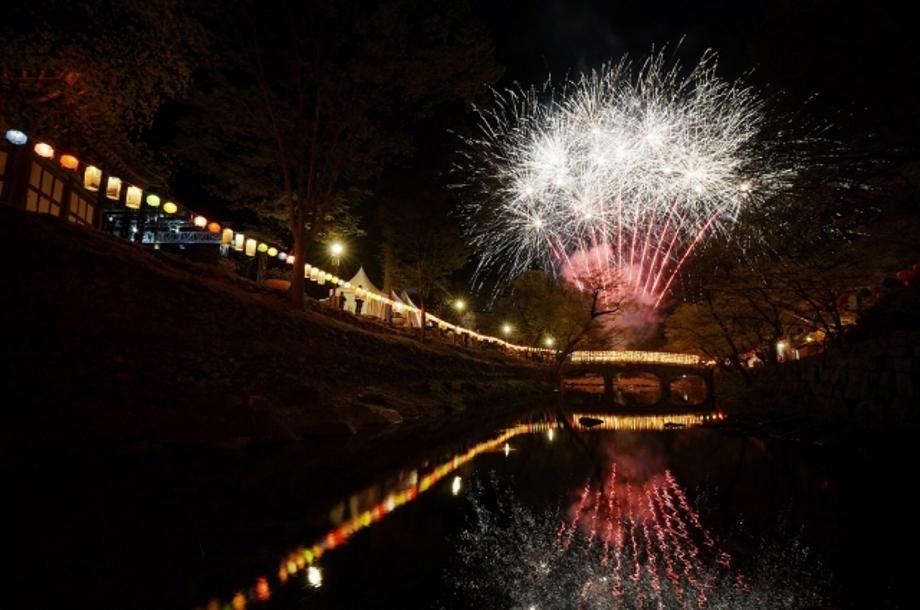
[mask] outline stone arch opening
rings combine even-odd
[[[709,390],[707,382],[702,376],[691,373],[679,375],[669,380],[668,384],[670,396],[670,404],[676,406],[698,406],[706,403],[709,399]]]
[[[662,380],[655,374],[638,370],[627,370],[617,374],[614,379],[614,402],[627,407],[649,407],[658,404],[662,396]]]

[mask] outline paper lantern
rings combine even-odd
[[[79,167],[79,162],[77,158],[71,155],[62,155],[59,161],[61,166],[66,169],[71,170],[75,170]]]
[[[114,200],[118,200],[120,196],[122,183],[121,179],[114,177],[110,176],[107,182],[106,193],[106,197]]]
[[[256,252],[257,244],[256,240],[252,238],[248,238],[245,242],[245,254],[248,256],[255,256]]]
[[[273,257],[277,256],[278,252],[277,248],[273,247],[269,247],[267,252],[269,256]]]
[[[258,244],[257,249],[259,253],[266,253],[268,250],[268,246],[267,244],[263,242]]]
[[[286,261],[289,264],[293,265],[295,261],[295,256],[292,254],[288,254]]]
[[[229,246],[233,239],[233,232],[230,228],[225,228],[222,233],[221,240],[221,244],[225,246]]]
[[[53,158],[55,153],[54,148],[48,144],[43,142],[38,142],[34,148],[34,152],[38,155],[45,158]]]
[[[141,207],[142,195],[142,190],[138,187],[134,186],[130,186],[126,189],[125,206],[132,209],[138,209]]]
[[[234,242],[233,246],[235,251],[243,251],[244,247],[245,239],[245,235],[241,233],[236,233],[234,238]]]
[[[209,233],[216,234],[220,232],[221,228],[220,224],[215,222],[212,222],[207,225],[207,229]]]
[[[161,202],[160,197],[154,194],[147,194],[146,201],[147,205],[154,208],[159,207]]]
[[[175,214],[178,210],[178,206],[174,202],[168,201],[163,206],[163,211],[168,214]]]
[[[101,170],[99,168],[92,166],[87,166],[84,172],[84,188],[91,191],[98,191],[100,187],[102,174]]]
[[[21,131],[13,129],[11,129],[6,132],[5,136],[8,141],[15,145],[24,145],[28,140],[26,134]]]
[[[205,228],[208,223],[207,219],[204,217],[199,215],[195,215],[193,219],[193,223],[195,227],[201,228]]]
[[[279,260],[284,261],[287,259],[287,253],[283,252],[279,252],[277,256],[278,256]]]

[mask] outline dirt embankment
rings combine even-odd
[[[488,349],[464,349],[433,339],[426,341],[340,312],[329,312],[313,301],[304,312],[293,310],[283,296],[216,267],[196,263],[46,217],[4,208],[0,209],[7,249],[3,322],[8,363],[5,367],[6,422],[0,443],[15,446],[113,447],[146,449],[160,445],[229,447],[353,434],[396,422],[409,426],[496,407],[538,398],[547,372],[535,365]]]

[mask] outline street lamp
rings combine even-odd
[[[555,343],[555,339],[551,336],[547,336],[546,338],[545,336],[544,342],[545,346],[549,348],[553,347]]]
[[[339,268],[341,257],[346,249],[340,241],[333,241],[329,247],[329,251],[331,258],[331,263],[333,267],[334,273],[337,277],[339,274]],[[337,291],[337,286],[334,284],[332,291],[332,306],[337,309],[339,306]]]
[[[508,323],[504,323],[501,328],[502,333],[505,337],[509,337],[513,331],[513,327]]]
[[[463,312],[466,308],[466,304],[464,300],[462,299],[459,299],[455,300],[454,305],[455,309],[459,312]]]

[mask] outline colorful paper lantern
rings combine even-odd
[[[13,129],[11,129],[6,132],[5,136],[8,141],[15,145],[24,145],[28,140],[26,134],[21,131]]]
[[[233,232],[230,228],[225,228],[222,233],[221,240],[221,244],[225,246],[230,246],[233,239]]]
[[[279,260],[284,261],[287,259],[287,253],[283,252],[279,252],[277,256],[278,256]]]
[[[141,207],[142,197],[142,189],[135,186],[130,186],[126,189],[125,204],[126,207],[132,209],[138,209]]]
[[[215,222],[212,222],[207,225],[207,231],[213,234],[216,234],[220,232],[221,228],[220,224]]]
[[[236,233],[234,239],[234,250],[239,251],[244,251],[245,235],[242,233]]]
[[[193,220],[194,225],[199,228],[204,228],[207,226],[208,222],[206,218],[200,215],[196,215]]]
[[[43,142],[38,142],[34,148],[34,152],[38,155],[44,158],[53,158],[55,153],[54,148],[48,144]]]
[[[61,166],[65,169],[72,170],[76,170],[79,165],[79,160],[75,156],[69,155],[62,155],[59,161]]]
[[[163,205],[163,211],[168,214],[175,214],[178,210],[178,206],[174,202],[168,201]]]
[[[252,238],[247,238],[245,244],[245,254],[248,256],[255,256],[256,252],[257,244],[256,240]]]
[[[85,168],[84,175],[84,188],[91,191],[98,191],[100,187],[101,183],[102,171],[98,168],[90,165]]]
[[[108,179],[106,189],[106,197],[110,199],[117,200],[119,199],[121,191],[122,182],[119,178],[110,176]]]
[[[269,247],[267,251],[267,252],[269,256],[273,257],[277,256],[278,252],[277,248],[273,247]]]
[[[268,245],[265,243],[259,243],[257,247],[258,252],[262,253],[266,253],[268,250]]]
[[[146,198],[146,202],[148,206],[153,207],[159,207],[161,202],[160,197],[155,194],[149,194]]]

